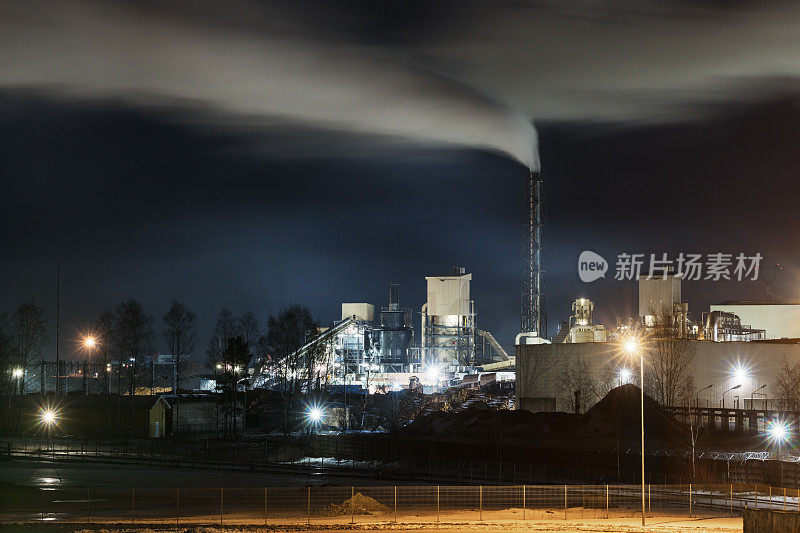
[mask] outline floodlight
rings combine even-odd
[[[57,410],[51,407],[42,407],[39,411],[39,423],[49,428],[58,423],[59,418],[59,414]]]
[[[767,427],[767,437],[774,443],[780,445],[785,443],[789,440],[790,434],[790,429],[788,425],[785,421],[777,419],[770,421]]]
[[[626,352],[631,353],[635,353],[638,349],[639,347],[637,341],[634,339],[627,339],[623,344],[623,348]]]
[[[309,420],[317,425],[322,420],[324,413],[321,407],[314,406],[309,407],[307,415]]]

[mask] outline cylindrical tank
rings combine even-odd
[[[409,326],[410,318],[409,313],[405,310],[390,310],[384,309],[381,313],[381,325],[379,333],[379,350],[382,363],[397,364],[408,364],[410,361],[410,348],[413,341],[413,329]]]

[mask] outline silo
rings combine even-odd
[[[411,325],[411,314],[409,309],[403,309],[398,306],[399,287],[394,283],[390,288],[389,306],[381,309],[380,320],[380,326],[376,332],[377,342],[376,349],[380,356],[380,362],[383,366],[385,372],[403,372],[410,363],[410,350],[413,339],[413,329]]]

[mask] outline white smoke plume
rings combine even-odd
[[[534,169],[539,167],[535,132],[528,118],[461,84],[393,57],[389,53],[332,40],[323,41],[276,23],[253,28],[242,24],[214,23],[207,17],[172,11],[136,9],[137,3],[31,2],[0,2],[0,86],[10,89],[34,89],[76,98],[120,98],[139,104],[161,105],[178,102],[188,109],[208,110],[210,116],[227,116],[231,126],[240,120],[250,126],[260,120],[323,128],[406,141],[481,148],[503,153]]]

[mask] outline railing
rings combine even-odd
[[[317,524],[321,525],[399,523],[404,524],[538,521],[549,520],[596,520],[639,517],[641,510],[641,485],[525,485],[503,486],[429,486],[198,488],[68,488],[52,490],[20,488],[3,498],[0,507],[0,523],[52,523],[98,525],[121,524],[144,525],[166,524],[185,525],[262,525]],[[714,485],[645,485],[646,515],[650,517],[722,517],[739,516],[745,507],[800,512],[800,491],[753,485],[718,484]]]

